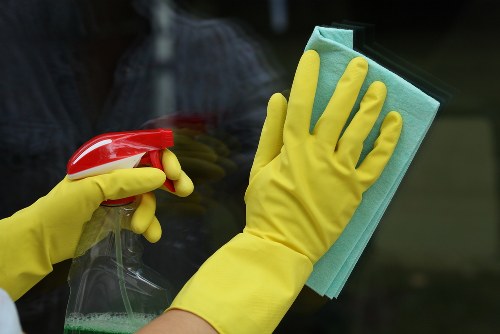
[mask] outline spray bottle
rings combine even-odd
[[[137,206],[134,196],[122,199],[105,201],[94,213],[90,221],[85,224],[69,273],[70,295],[65,317],[64,333],[69,334],[106,333],[133,333],[160,314],[169,306],[173,297],[169,283],[152,269],[144,265],[141,258],[143,247],[139,236],[130,231],[131,218]],[[161,153],[164,149],[173,145],[173,133],[169,130],[159,129],[109,133],[95,137],[78,149],[68,162],[67,169],[68,179],[79,179],[109,172],[116,169],[144,166],[151,166],[162,169]],[[170,191],[175,191],[172,181],[167,179],[165,185]]]

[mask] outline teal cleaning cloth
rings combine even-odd
[[[329,250],[316,264],[312,273],[307,282],[308,286],[321,295],[325,295],[331,298],[337,298],[370,239],[401,181],[430,126],[439,108],[439,102],[426,94],[399,76],[364,56],[368,60],[369,66],[368,74],[353,111],[358,110],[361,99],[370,84],[377,80],[386,83],[388,93],[382,112],[365,143],[361,158],[362,160],[372,148],[379,133],[382,120],[389,111],[394,110],[400,112],[403,118],[403,128],[400,139],[393,155],[377,182],[364,193],[362,201],[349,223],[339,238]],[[337,83],[351,59],[363,55],[353,50],[354,35],[352,30],[339,29],[326,27],[316,27],[313,32],[306,46],[305,50],[314,49],[320,54],[321,66],[312,117],[311,128],[316,124],[331,97]]]

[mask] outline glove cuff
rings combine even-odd
[[[197,272],[185,285],[176,297],[169,309],[181,309],[195,314],[207,321],[220,333],[272,333],[279,323],[301,290],[312,270],[312,264],[307,257],[281,244],[260,238],[247,233],[240,233],[222,247],[203,264]]]
[[[4,250],[0,252],[0,286],[8,292],[13,300],[18,299],[45,276],[53,270],[50,258],[50,254],[44,241],[43,234],[40,230],[40,225],[31,212],[32,208],[28,207],[16,213],[11,217],[0,220],[0,224],[2,229],[0,233],[0,243]]]

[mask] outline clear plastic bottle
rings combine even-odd
[[[65,334],[109,333],[118,334],[127,334],[135,332],[163,312],[172,302],[172,290],[169,283],[157,273],[142,262],[143,245],[138,238],[142,237],[130,231],[131,216],[138,205],[134,202],[129,204],[117,206],[111,206],[101,205],[89,222],[85,225],[69,274],[70,296],[67,308],[64,329]]]

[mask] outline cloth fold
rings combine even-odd
[[[381,123],[386,114],[392,110],[398,111],[403,116],[403,130],[394,154],[377,182],[364,193],[362,202],[340,237],[330,249],[316,264],[312,273],[307,282],[308,286],[319,294],[332,298],[337,298],[370,239],[399,185],[438,111],[440,103],[404,79],[353,49],[354,35],[352,30],[316,26],[304,50],[315,49],[321,57],[320,72],[311,121],[311,129],[313,128],[327,104],[344,70],[351,59],[362,55],[369,62],[369,71],[351,116],[359,109],[360,100],[372,82],[378,80],[386,84],[388,93],[383,109],[373,129],[365,142],[361,157],[361,161],[372,148],[379,133]]]

